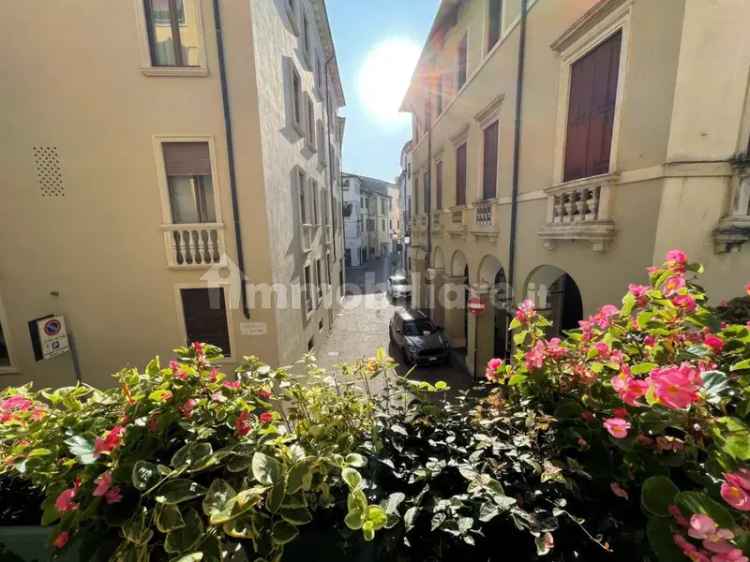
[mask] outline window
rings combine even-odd
[[[436,79],[436,115],[438,116],[442,113],[443,109],[443,79],[442,74],[439,74]]]
[[[436,209],[441,210],[443,207],[443,161],[438,161],[436,165]]]
[[[621,41],[622,33],[618,32],[573,64],[571,70],[570,93],[565,152],[564,182],[609,172],[611,145],[618,81]]]
[[[381,222],[381,230],[384,231],[386,230],[386,224],[385,219],[382,219]]]
[[[315,118],[314,105],[309,95],[305,93],[306,113],[306,141],[308,148],[315,151]]]
[[[303,38],[304,56],[309,63],[310,51],[310,33],[309,22],[306,12],[303,15]]]
[[[419,180],[418,175],[415,174],[413,192],[414,206],[413,206],[415,214],[418,214],[420,209],[419,202]]]
[[[456,149],[456,206],[462,206],[466,204],[467,167],[467,146],[465,142]]]
[[[186,334],[188,344],[197,341],[208,343],[216,346],[222,349],[225,356],[231,356],[231,350],[224,290],[220,288],[189,288],[180,290]]]
[[[312,312],[313,306],[312,296],[313,296],[312,286],[311,271],[310,265],[306,265],[304,269],[304,282],[303,299],[305,308],[305,312],[308,314]]]
[[[488,43],[487,50],[490,51],[499,40],[502,32],[502,22],[503,0],[489,0],[488,17]]]
[[[321,263],[321,259],[316,259],[315,264],[315,280],[317,288],[317,294],[319,302],[323,298],[323,283]]]
[[[212,182],[210,156],[208,142],[166,142],[162,144],[172,222],[176,224],[195,223],[212,223],[217,222],[213,187]]]
[[[318,119],[317,122],[318,150],[318,163],[320,167],[326,167],[326,139],[325,132],[322,120]]]
[[[0,370],[4,370],[9,369],[12,365],[7,337],[3,323],[4,318],[3,315],[2,303],[0,303]]]
[[[496,196],[497,180],[498,154],[499,130],[499,122],[497,120],[484,129],[484,149],[483,172],[483,200],[491,199]]]
[[[461,40],[458,47],[457,76],[457,90],[460,90],[466,82],[467,78],[467,36],[466,33]]]
[[[197,11],[199,7],[194,0],[145,0],[144,5],[151,63],[152,66],[180,67],[196,67],[201,65]]]
[[[315,57],[315,67],[314,80],[315,88],[319,94],[322,90],[322,70],[320,58],[317,54]]]
[[[423,176],[424,203],[424,212],[429,214],[430,210],[430,200],[429,202],[430,196],[429,191],[430,189],[429,172],[425,172]]]
[[[314,337],[311,337],[308,342],[307,347],[308,352],[312,352],[314,349]]]
[[[312,197],[313,219],[313,224],[317,225],[320,224],[319,216],[318,195],[317,181],[311,180],[310,188]]]
[[[299,194],[300,214],[301,221],[303,225],[308,224],[307,209],[306,194],[305,196],[306,186],[306,178],[305,174],[302,170],[298,169],[297,174],[298,185],[297,186]]]
[[[293,63],[290,63],[291,71],[291,80],[292,90],[291,94],[292,100],[293,123],[300,132],[302,128],[302,104],[301,81],[300,76]]]
[[[331,259],[330,254],[326,254],[326,280],[329,285],[333,284],[333,280],[331,276]]]

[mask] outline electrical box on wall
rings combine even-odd
[[[63,316],[53,315],[48,315],[33,320],[28,323],[32,346],[36,360],[39,361],[53,358],[70,351],[70,346],[64,318]]]

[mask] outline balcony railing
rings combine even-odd
[[[447,231],[450,236],[457,237],[464,236],[466,232],[468,223],[466,214],[470,211],[465,208],[458,208],[460,209],[455,209],[450,212],[450,222],[447,226]]]
[[[312,249],[313,244],[317,230],[316,225],[312,224],[303,224],[301,232],[302,238],[302,243],[303,251],[308,252]]]
[[[609,174],[569,182],[546,189],[547,197],[547,223],[539,232],[548,248],[553,248],[555,240],[588,240],[592,242],[592,248],[596,251],[603,251],[606,247],[606,243],[614,237],[615,231],[610,209],[611,191],[617,179],[616,175]]]
[[[499,233],[499,225],[496,216],[498,208],[494,200],[476,202],[474,206],[473,211],[473,224],[471,228],[472,234],[476,237],[497,237]]]
[[[493,205],[491,201],[483,201],[476,204],[474,209],[475,211],[475,224],[478,226],[491,226],[493,222]]]
[[[327,225],[323,227],[323,230],[326,244],[329,245],[333,244],[333,228],[331,225]]]
[[[431,224],[431,228],[433,232],[439,232],[442,227],[442,219],[443,211],[438,209],[433,211],[432,214]]]
[[[171,224],[162,226],[166,248],[169,267],[182,268],[206,268],[216,264],[223,265],[225,261],[225,245],[223,229],[223,223],[192,223],[190,224]]]
[[[744,244],[750,241],[750,162],[742,162],[736,165],[736,172],[732,179],[733,196],[731,198],[732,203],[728,214],[721,219],[713,233],[716,253],[736,252],[740,250]]]

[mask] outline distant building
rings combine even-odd
[[[365,176],[343,173],[342,178],[344,228],[345,264],[352,267],[361,266],[370,260],[383,257],[392,250],[391,214],[392,210],[391,196],[388,191],[396,188],[395,184]]]

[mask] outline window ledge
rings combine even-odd
[[[13,366],[9,366],[7,367],[0,367],[0,375],[5,375],[20,374],[21,370]]]
[[[713,233],[715,248],[715,253],[720,253],[739,252],[743,244],[750,241],[750,216],[729,216],[720,221]]]
[[[593,222],[585,223],[561,224],[548,224],[542,227],[538,232],[539,237],[543,239],[545,247],[549,250],[553,250],[557,241],[572,241],[581,240],[590,242],[594,252],[601,252],[606,250],[607,243],[614,239],[616,231],[615,226],[613,221],[603,221]]]
[[[141,68],[142,73],[147,76],[160,77],[205,77],[209,75],[207,67],[163,67],[150,66]]]

